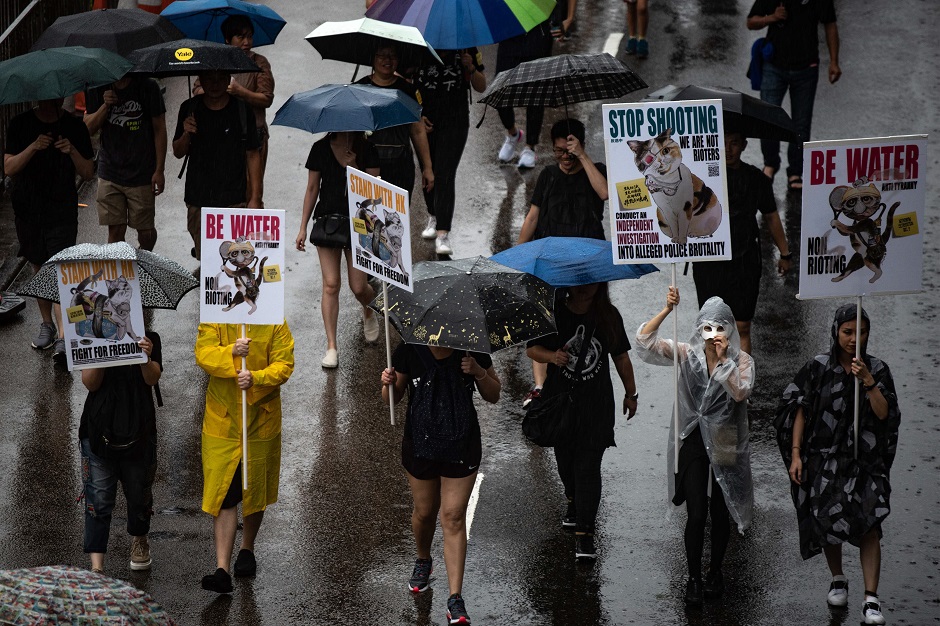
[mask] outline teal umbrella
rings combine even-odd
[[[6,104],[63,98],[91,88],[112,83],[119,79],[131,69],[132,64],[119,55],[100,48],[86,48],[78,46],[41,50],[25,54],[0,63],[0,104]]]

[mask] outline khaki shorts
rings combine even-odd
[[[155,198],[151,185],[130,187],[99,179],[97,195],[97,208],[100,225],[121,225],[125,224],[136,230],[150,230],[155,229]]]

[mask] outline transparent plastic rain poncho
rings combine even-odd
[[[751,524],[753,505],[753,487],[750,463],[750,449],[746,402],[752,391],[755,373],[752,357],[740,350],[740,341],[732,312],[721,298],[713,297],[705,302],[696,320],[696,330],[689,343],[678,343],[679,384],[678,393],[680,445],[698,426],[711,463],[711,468],[723,492],[728,509],[741,534]],[[640,359],[654,365],[672,366],[674,341],[659,336],[659,332],[643,333],[645,323],[637,332],[635,348]],[[729,343],[726,363],[717,365],[709,377],[705,354],[705,343],[701,331],[706,322],[722,324],[728,334]],[[674,436],[675,420],[670,412],[670,431],[668,443],[669,502],[675,494]]]

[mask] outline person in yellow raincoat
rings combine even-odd
[[[247,325],[246,338],[241,339],[241,325],[200,323],[195,349],[196,363],[210,375],[202,433],[202,456],[204,480],[203,510],[214,516],[214,535],[218,570],[202,579],[202,588],[220,593],[230,593],[233,588],[229,571],[238,522],[237,504],[242,501],[243,529],[241,548],[234,567],[235,576],[254,576],[256,569],[254,544],[266,506],[277,502],[281,445],[281,417],[280,386],[290,378],[294,365],[293,349],[294,343],[288,324],[277,325]],[[247,390],[248,446],[248,489],[243,491],[241,471],[242,447],[242,389]],[[243,355],[247,360],[247,370],[240,369]]]

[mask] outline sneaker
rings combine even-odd
[[[627,42],[625,52],[628,55],[634,55],[637,53],[637,49],[638,41],[636,37],[630,37]]]
[[[720,569],[712,569],[706,577],[703,587],[704,596],[711,599],[720,598],[724,590],[724,586],[723,575]]]
[[[53,357],[54,364],[61,367],[65,367],[67,364],[67,359],[65,343],[64,339],[58,339],[54,342]]]
[[[540,386],[533,386],[524,398],[522,405],[522,409],[526,409],[533,400],[540,398],[540,393],[542,389]]]
[[[881,611],[880,603],[877,597],[866,594],[865,601],[863,605],[861,613],[862,623],[868,625],[884,625],[886,621]]]
[[[408,583],[408,589],[414,593],[420,593],[425,591],[429,588],[430,576],[433,571],[432,558],[426,559],[416,559],[412,575]]]
[[[447,617],[449,625],[465,625],[470,624],[470,619],[465,607],[464,600],[460,594],[453,594],[448,598],[447,605]]]
[[[35,339],[31,342],[31,346],[37,349],[44,350],[53,346],[58,337],[57,329],[54,323],[41,323],[39,332]]]
[[[701,606],[703,603],[703,588],[701,579],[697,578],[688,578],[687,587],[684,600],[687,605],[692,606]]]
[[[521,169],[530,169],[535,167],[537,161],[535,152],[532,148],[526,147],[520,155],[517,167]]]
[[[637,43],[636,55],[638,59],[646,59],[649,55],[649,42],[645,39],[640,39]]]
[[[442,235],[437,237],[436,236],[435,252],[440,255],[450,255],[454,253],[450,245],[449,238],[449,232]]]
[[[235,577],[252,577],[256,575],[257,565],[255,557],[252,551],[247,549],[241,549],[236,559],[233,570]]]
[[[422,231],[421,235],[423,239],[427,240],[431,240],[435,239],[437,231],[436,226],[436,216],[429,216],[428,223],[427,227]]]
[[[202,578],[201,587],[206,590],[218,593],[231,593],[233,590],[232,579],[229,573],[222,568],[218,568],[214,574],[207,575]]]
[[[845,607],[848,602],[848,585],[846,577],[843,575],[833,576],[827,597],[827,602],[830,606],[837,607]]]
[[[338,353],[336,349],[328,349],[325,354],[321,361],[321,365],[323,368],[332,369],[336,368],[338,365]]]
[[[152,562],[148,540],[148,538],[145,534],[144,536],[134,536],[132,543],[130,564],[130,568],[135,571],[150,570]]]
[[[515,135],[507,135],[501,148],[498,154],[499,161],[505,163],[512,161],[516,154],[518,147],[523,143],[524,133],[520,128]]]
[[[595,547],[593,534],[589,533],[575,535],[576,537],[575,557],[579,560],[595,560],[597,556]]]
[[[93,568],[92,567],[91,572],[95,574],[99,574],[103,575],[104,574],[104,570],[100,568]]]
[[[363,328],[364,338],[367,343],[373,343],[378,340],[380,332],[380,328],[377,315],[374,311],[367,318],[364,311],[363,313]]]
[[[568,500],[567,507],[562,523],[562,527],[566,529],[574,529],[577,525],[577,520],[575,504],[573,500]]]

